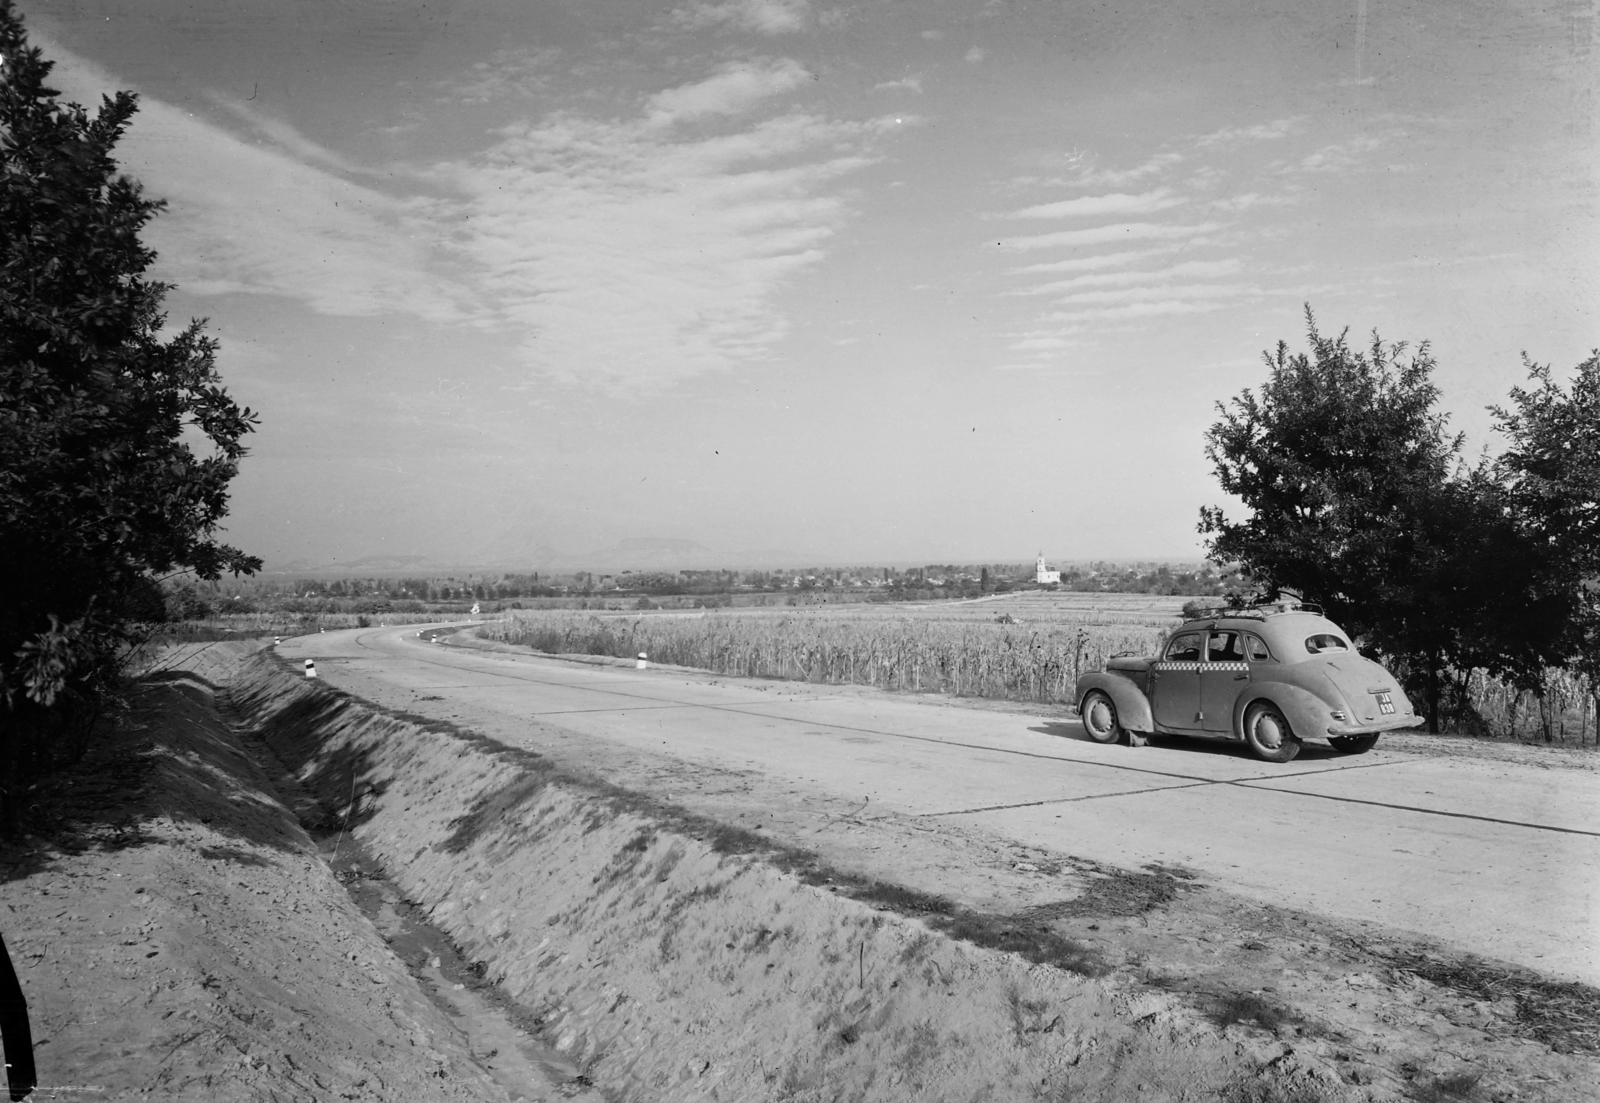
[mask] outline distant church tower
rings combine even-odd
[[[1046,560],[1041,551],[1036,560],[1036,583],[1043,584],[1060,583],[1060,571],[1047,569]]]

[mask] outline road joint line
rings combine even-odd
[[[1520,821],[1471,813],[1435,809],[1369,800],[1359,798],[1289,789],[1278,789],[1271,786],[1249,781],[1225,783],[1242,788],[1272,792],[1298,797],[1306,797],[1423,814],[1525,828],[1535,830],[1578,835],[1600,839],[1600,831],[1596,831]]]
[[[933,818],[984,813],[989,812],[1070,803],[1127,796],[1169,792],[1176,790],[1200,787],[1217,783],[1205,782],[1195,782],[1190,784],[1165,786],[1098,794],[1090,794],[1074,797],[1058,798],[957,810],[916,814],[918,818]]]

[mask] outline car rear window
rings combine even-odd
[[[1305,641],[1306,650],[1313,655],[1325,652],[1332,652],[1349,651],[1351,646],[1341,637],[1331,634],[1324,633],[1310,636]]]
[[[1254,636],[1247,635],[1243,637],[1248,658],[1253,661],[1270,661],[1272,657],[1268,648],[1264,641]]]
[[[1239,634],[1234,632],[1216,632],[1209,637],[1208,650],[1208,659],[1212,662],[1243,662],[1244,655],[1241,649]]]

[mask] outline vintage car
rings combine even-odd
[[[1359,655],[1346,634],[1313,606],[1281,603],[1237,609],[1219,609],[1187,622],[1168,635],[1156,657],[1116,656],[1107,661],[1105,671],[1082,675],[1074,693],[1087,734],[1096,742],[1111,743],[1126,737],[1130,745],[1141,746],[1149,734],[1166,733],[1244,741],[1258,758],[1281,764],[1295,758],[1304,739],[1326,739],[1338,752],[1361,753],[1372,748],[1383,731],[1416,726],[1422,722],[1394,677],[1384,667]]]

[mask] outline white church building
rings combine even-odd
[[[1061,571],[1048,569],[1045,558],[1041,551],[1036,560],[1036,583],[1041,584],[1059,583],[1061,579]]]

